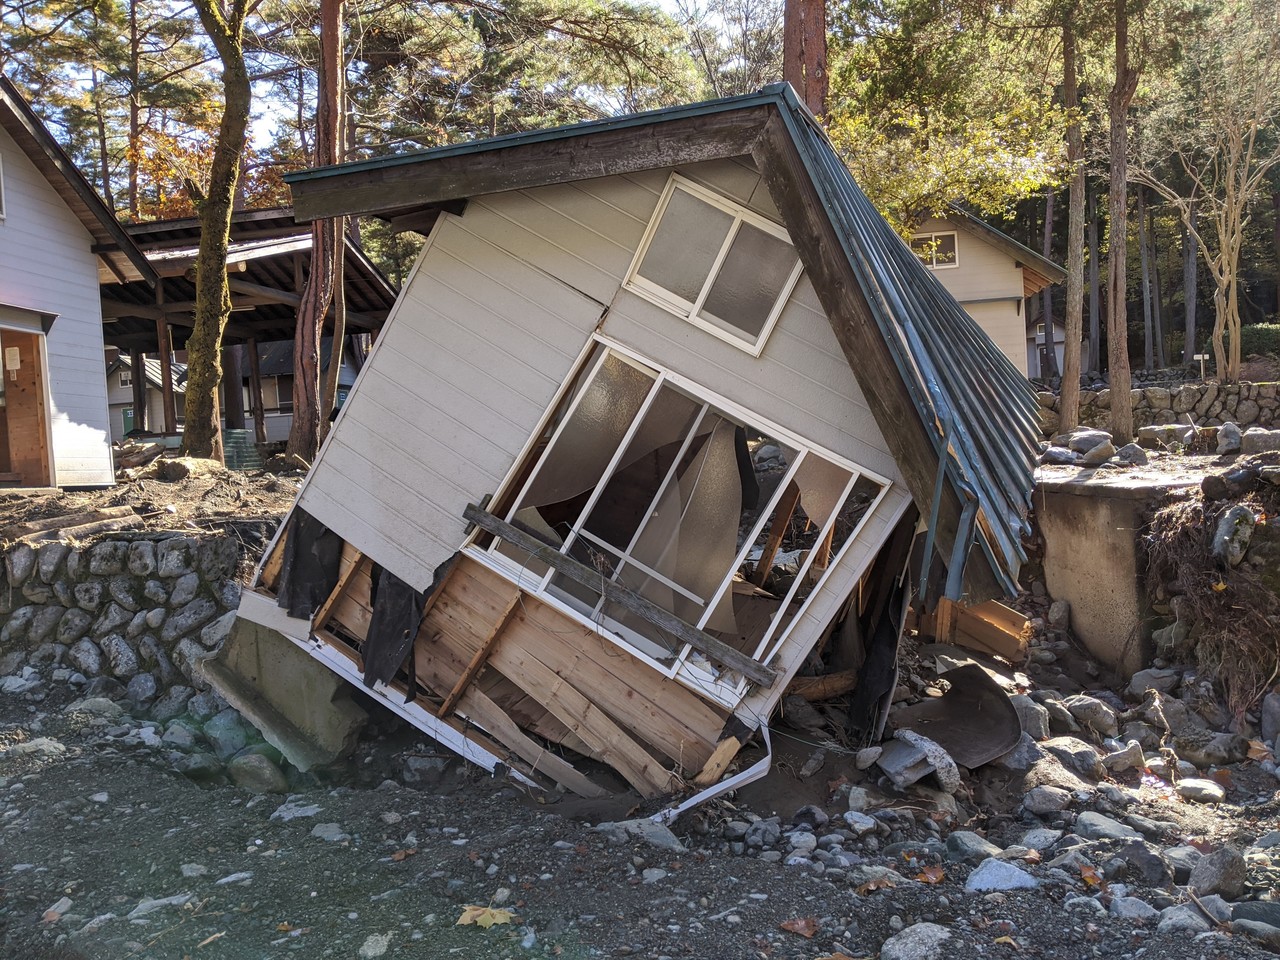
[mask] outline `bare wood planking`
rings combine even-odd
[[[778,503],[770,533],[750,581],[761,588],[771,572],[774,560],[789,526],[791,519],[800,499],[800,488],[793,478]]]
[[[602,758],[532,697],[494,669],[483,673],[474,683],[475,688],[486,695],[500,707],[523,729],[549,742],[559,744],[581,755],[598,761]]]
[[[601,591],[606,598],[702,653],[712,660],[739,673],[765,688],[771,688],[777,680],[776,671],[754,660],[749,656],[695,627],[644,597],[612,581],[601,579],[598,572],[574,559],[555,550],[530,535],[473,504],[468,504],[463,515],[465,519],[521,549],[526,550],[561,573],[580,583]]]
[[[699,788],[706,788],[718,782],[743,746],[742,742],[739,738],[730,736],[720,742],[717,746],[711,757],[694,779],[694,785]]]
[[[336,606],[345,595],[355,577],[366,563],[367,558],[358,550],[349,544],[344,542],[341,560],[342,568],[337,582],[333,590],[321,606],[313,620],[313,629],[321,628],[327,623]]]
[[[513,643],[497,647],[490,656],[491,664],[547,706],[548,710],[603,756],[635,789],[648,798],[672,793],[678,786],[678,780],[600,709],[566,680],[529,653]]]
[[[438,710],[437,716],[442,718],[452,711],[465,691],[484,667],[488,658],[503,635],[504,631],[511,620],[518,612],[522,594],[517,588],[513,594],[504,611],[468,664]]]
[[[459,706],[461,712],[531,766],[533,770],[548,776],[580,796],[591,798],[607,796],[609,792],[589,779],[567,761],[535,743],[524,734],[510,717],[495,704],[476,689],[470,688],[464,691]]]
[[[286,519],[274,548],[263,567],[262,573],[258,583],[275,593],[277,589],[279,576],[282,568],[285,548],[289,533],[289,527]]]
[[[686,769],[696,770],[710,756],[729,711],[711,704],[686,687],[535,598],[525,596],[523,617],[508,628],[509,641],[534,650],[539,658],[562,676],[574,677],[582,689],[590,689],[593,697],[613,718]],[[458,582],[467,585],[459,599],[471,603],[496,605],[509,583],[499,574],[467,558]]]

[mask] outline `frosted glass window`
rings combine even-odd
[[[678,188],[672,193],[638,271],[638,274],[690,304],[697,301],[726,238],[734,223],[734,216]]]
[[[709,332],[758,356],[800,273],[799,258],[785,231],[777,224],[724,197],[673,174],[645,242],[626,281],[626,287]]]
[[[699,315],[719,325],[734,328],[754,341],[759,337],[777,302],[785,291],[798,259],[794,249],[788,242],[744,222],[737,232]]]

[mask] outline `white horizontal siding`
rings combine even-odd
[[[47,379],[51,408],[47,412],[50,425],[55,483],[62,486],[99,486],[113,483],[100,302],[96,257],[90,252],[92,237],[7,133],[0,130],[6,209],[0,224],[0,301],[59,315],[46,339]]]
[[[441,223],[409,280],[300,496],[300,504],[334,531],[406,581],[420,588],[429,584],[436,567],[461,546],[464,506],[494,491],[530,437],[598,321],[602,307],[551,276],[497,248],[472,228],[472,217],[493,226],[477,203],[463,220],[451,217]]]

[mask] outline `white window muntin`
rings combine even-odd
[[[683,176],[673,173],[668,180],[627,273],[624,287],[709,333],[757,357],[762,351],[803,271],[803,264],[798,258],[758,335],[752,339],[733,327],[727,329],[700,315],[704,304],[713,287],[741,225],[746,223],[785,242],[794,248],[788,232],[782,226]],[[725,212],[734,218],[695,301],[690,301],[641,276],[639,271],[672,196],[677,188]]]
[[[570,534],[557,552],[566,552],[618,463],[664,382],[672,384],[712,407],[768,431],[774,439],[795,447],[797,455],[753,529],[728,574],[706,604],[712,608],[776,508],[778,500],[806,456],[811,452],[852,473],[842,495],[842,501],[862,476],[878,484],[881,490],[830,562],[825,573],[791,619],[781,636],[772,639],[772,648],[760,662],[766,664],[774,658],[803,617],[827,576],[851,547],[887,493],[892,481],[797,435],[694,382],[663,368],[610,338],[595,333],[583,357],[588,357],[594,344],[605,346],[578,382],[586,387],[609,352],[641,369],[656,372],[654,383]],[[556,574],[555,568],[531,577],[528,567],[497,551],[498,537],[483,551],[474,544],[481,531],[475,530],[464,548],[468,554],[508,577],[514,577],[519,586],[665,676],[676,679],[726,705],[734,706],[745,692],[749,681],[712,679],[688,661],[694,649],[687,644],[667,663],[659,661],[624,640],[613,627],[587,616],[545,589]],[[536,439],[546,428],[565,397],[561,391],[544,415],[537,431],[492,500],[501,501],[535,445]],[[813,550],[754,654],[757,659],[769,643],[780,619],[805,576],[817,551]],[[586,391],[580,388],[548,439],[546,449],[551,449]],[[537,471],[528,476],[511,504],[511,512],[524,499]],[[839,516],[837,510],[820,531],[820,543]],[[701,627],[710,614],[704,613],[697,626]]]
[[[959,255],[958,233],[954,231],[934,231],[925,233],[916,234],[912,236],[912,251],[929,269],[947,269],[959,267]],[[952,241],[952,257],[950,261],[938,262],[937,240],[943,237],[950,237]],[[915,246],[919,241],[929,245],[929,250],[918,250]],[[927,253],[928,260],[924,260]]]

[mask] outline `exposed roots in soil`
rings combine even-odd
[[[1228,568],[1213,555],[1213,538],[1221,515],[1236,504],[1231,501],[1209,501],[1196,497],[1167,505],[1154,514],[1146,538],[1148,562],[1146,583],[1149,598],[1154,601],[1173,584],[1183,615],[1189,614],[1195,625],[1191,635],[1196,663],[1204,675],[1219,681],[1229,709],[1240,719],[1280,676],[1280,599],[1247,564]],[[1276,517],[1280,510],[1280,496],[1269,492],[1261,496],[1251,495],[1243,501],[1256,515]]]

